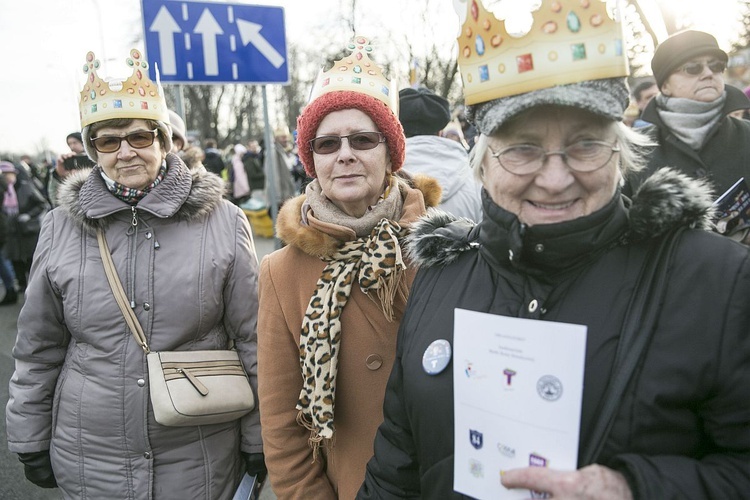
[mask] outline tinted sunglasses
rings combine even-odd
[[[123,139],[133,148],[140,149],[151,146],[154,142],[158,129],[148,131],[138,131],[130,133],[124,136],[120,136],[106,135],[91,139],[92,144],[97,151],[103,153],[111,153],[119,150]]]
[[[704,70],[704,67],[708,67],[711,72],[716,74],[724,72],[727,64],[722,61],[713,59],[707,62],[699,61],[690,62],[685,64],[681,67],[681,71],[689,75],[694,76],[702,74]]]
[[[310,142],[310,149],[317,154],[328,154],[333,153],[339,150],[342,143],[342,139],[346,138],[349,143],[349,147],[355,150],[367,150],[374,149],[380,142],[385,142],[385,138],[383,134],[379,132],[360,132],[344,136],[322,136],[314,138]]]

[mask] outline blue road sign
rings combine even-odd
[[[289,76],[283,7],[216,3],[204,3],[175,0],[142,0],[145,45],[147,59],[150,64],[150,77],[154,79],[157,64],[162,82],[207,84],[212,83],[289,83]]]

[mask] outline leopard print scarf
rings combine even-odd
[[[389,321],[393,321],[393,302],[398,291],[405,295],[401,277],[405,268],[400,241],[407,233],[398,223],[382,218],[368,236],[342,244],[334,254],[323,258],[327,262],[306,311],[302,326],[300,340],[300,362],[304,383],[296,407],[298,411],[297,422],[312,432],[309,441],[315,461],[322,439],[332,439],[334,432],[334,402],[339,348],[341,340],[341,314],[349,298],[355,279],[365,294],[381,306],[383,313]]]

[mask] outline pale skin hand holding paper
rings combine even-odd
[[[613,500],[634,500],[629,486],[621,473],[600,465],[594,464],[575,471],[562,471],[538,467],[523,468],[504,471],[501,476],[501,482],[507,489],[514,489],[518,488],[549,493],[550,497],[555,499],[584,500],[604,499]]]

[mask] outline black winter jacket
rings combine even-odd
[[[511,316],[586,325],[588,329],[580,437],[580,449],[588,442],[608,380],[625,310],[652,238],[661,238],[672,226],[685,225],[697,228],[684,231],[670,267],[666,293],[654,335],[619,406],[612,429],[597,462],[623,472],[637,499],[713,499],[746,498],[750,488],[750,261],[746,247],[705,230],[710,197],[701,184],[669,171],[657,173],[644,185],[629,208],[629,199],[619,196],[597,213],[564,223],[526,227],[517,218],[494,204],[483,190],[484,221],[475,227],[442,214],[433,214],[416,229],[410,250],[421,266],[411,291],[408,307],[399,332],[396,358],[385,396],[384,413],[359,499],[425,498],[432,499],[464,498],[453,490],[453,362],[437,376],[426,375],[421,362],[426,349],[434,340],[445,339],[453,343],[454,308]]]
[[[646,169],[629,179],[624,194],[631,194],[650,175],[659,169],[665,167],[674,168],[694,178],[708,180],[713,188],[714,197],[718,197],[728,189],[742,176],[750,183],[750,121],[728,116],[730,112],[742,109],[750,108],[750,102],[741,90],[728,85],[724,87],[728,95],[722,111],[724,117],[700,150],[694,150],[675,136],[661,119],[658,111],[656,99],[652,99],[644,111],[642,118],[653,124],[639,130],[650,135],[658,144],[649,154],[649,161]]]

